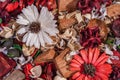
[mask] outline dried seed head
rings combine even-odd
[[[36,22],[32,22],[29,28],[29,30],[33,33],[38,33],[40,30],[40,23]]]
[[[85,74],[89,75],[93,77],[95,73],[95,67],[91,64],[89,64],[85,63],[84,65],[83,63],[84,69],[84,74]]]

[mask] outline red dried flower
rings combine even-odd
[[[112,63],[119,68],[120,68],[120,60],[113,59],[111,59]],[[117,51],[113,51],[114,56],[116,56],[120,59],[120,53]]]
[[[120,68],[114,65],[113,66],[112,70],[113,70],[110,76],[109,80],[119,80],[120,78]]]
[[[8,4],[5,9],[9,12],[11,12],[18,8],[19,3],[17,2],[19,1],[15,1],[15,2]]]
[[[29,5],[32,5],[34,2],[34,0],[20,0],[19,3],[20,8],[21,10],[25,7]]]
[[[101,42],[101,40],[99,34],[99,28],[98,27],[95,27],[91,28],[87,28],[81,31],[80,34],[80,39],[81,37],[80,42],[83,47],[94,47],[98,46]]]
[[[57,7],[56,2],[56,0],[37,0],[36,2],[36,6],[39,7],[40,5],[45,6],[50,10],[52,10],[56,8]]]
[[[113,32],[116,37],[120,37],[120,18],[115,20],[114,20],[111,28]]]
[[[104,4],[108,5],[112,3],[112,0],[79,0],[78,5],[78,9],[80,9],[84,15],[84,13],[87,13],[91,12],[91,11],[93,8],[94,7],[99,10],[101,6],[102,3],[106,3]]]
[[[100,50],[97,48],[89,48],[87,51],[86,49],[80,50],[80,53],[73,56],[73,60],[72,58],[70,65],[70,70],[72,71],[76,71],[76,72],[74,75],[73,73],[72,80],[108,80],[108,77],[109,75],[112,71],[111,67],[112,68],[110,64],[105,63],[109,57],[104,53],[100,55]]]

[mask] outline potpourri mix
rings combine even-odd
[[[120,80],[120,0],[0,0],[0,80]]]

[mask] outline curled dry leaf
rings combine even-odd
[[[59,19],[59,28],[60,30],[64,30],[71,27],[72,26],[77,23],[76,19],[74,18],[70,18],[66,19],[68,18],[62,18],[64,19]]]
[[[60,39],[58,43],[57,42],[56,47],[59,49],[63,49],[61,50],[65,49],[66,45],[65,41],[62,39]]]
[[[76,38],[72,37],[69,41],[67,45],[72,51],[79,50],[81,47]]]
[[[54,80],[67,80],[67,79],[58,75],[54,77]]]
[[[107,26],[104,21],[102,21],[98,19],[91,19],[88,24],[87,27],[91,28],[95,27],[99,27],[100,33],[100,35],[101,39],[106,40],[107,36],[109,32],[109,28],[108,30]]]
[[[49,49],[51,50],[48,50],[39,55],[36,59],[35,57],[34,63],[37,64],[39,64],[43,62],[48,62],[52,60],[54,58],[55,54],[55,50],[53,49]]]
[[[42,69],[40,65],[34,67],[29,71],[32,73],[31,77],[36,78],[37,78],[41,75],[42,71]]]
[[[112,18],[110,17],[116,17],[120,15],[120,4],[114,4],[107,7],[107,13],[108,17]]]
[[[22,49],[24,56],[29,56],[34,52],[35,48],[36,47],[31,46],[33,47],[29,47],[24,44],[23,43]]]
[[[78,34],[77,33],[74,28],[68,28],[68,30],[67,28],[63,34],[58,34],[58,35],[60,38],[68,40],[69,39],[72,37],[74,37]]]
[[[11,74],[7,76],[4,80],[24,80],[25,78],[25,74],[19,70],[14,70]]]
[[[75,17],[77,19],[78,23],[83,22],[86,20],[84,19],[89,19],[90,21],[91,17],[91,14],[87,14],[89,13],[82,15],[81,12],[80,12],[76,14]]]
[[[58,0],[58,4],[59,6],[58,7],[59,11],[69,11],[70,12],[76,10],[77,7],[76,7],[78,0]]]
[[[69,68],[68,62],[64,59],[66,54],[71,50],[68,48],[67,48],[61,52],[60,55],[57,56],[54,61],[56,66],[58,70],[61,74],[63,77],[67,78],[71,76],[74,71],[71,71],[67,68]],[[61,64],[62,64],[62,65],[61,66]]]
[[[11,28],[7,27],[3,27],[3,29],[0,33],[1,38],[2,37],[9,38],[13,36],[14,32]]]

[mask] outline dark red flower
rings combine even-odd
[[[91,12],[91,11],[93,8],[94,7],[99,10],[101,6],[102,2],[103,3],[107,5],[110,5],[112,2],[112,0],[79,0],[78,5],[78,9],[80,9],[84,15],[84,13],[87,13]]]
[[[113,32],[116,37],[120,37],[120,18],[115,20],[114,20],[112,24],[111,28]]]
[[[112,63],[116,66],[120,68],[120,60],[114,59],[111,59]],[[113,51],[114,56],[116,56],[120,59],[120,53],[117,51]]]
[[[45,6],[50,10],[52,10],[56,8],[57,7],[56,2],[56,0],[38,0],[36,1],[36,5],[38,8],[41,4],[41,6]]]
[[[55,64],[51,63],[44,63],[44,65],[42,65],[43,69],[42,67],[43,71],[43,74],[42,72],[41,78],[45,79],[46,80],[53,80],[53,78],[56,74],[56,71]]]
[[[120,78],[120,68],[114,65],[113,66],[112,70],[113,70],[110,76],[109,80],[119,80]]]
[[[91,28],[87,28],[81,31],[80,34],[80,39],[81,37],[80,42],[83,47],[94,47],[98,46],[101,42],[101,40],[99,34],[99,28],[98,27],[95,27]]]
[[[32,5],[34,2],[34,0],[20,0],[19,3],[20,8],[21,10],[25,7],[29,5]]]

